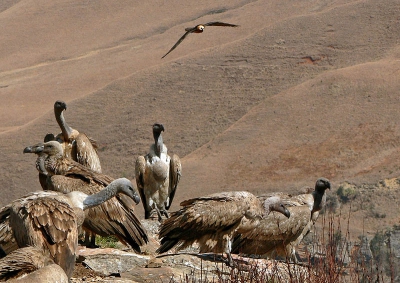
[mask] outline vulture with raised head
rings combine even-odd
[[[49,254],[50,258],[57,264],[61,266],[69,278],[73,274],[78,243],[78,228],[82,223],[85,217],[83,211],[98,206],[110,199],[119,194],[123,194],[132,199],[136,197],[132,184],[127,178],[121,178],[113,181],[101,191],[92,195],[88,195],[82,192],[74,191],[66,194],[52,191],[39,191],[31,193],[14,201],[0,210],[0,245],[6,253],[12,252],[10,242],[12,242],[15,248],[21,248],[31,246],[38,248]]]
[[[272,213],[267,217],[260,221],[259,225],[252,230],[245,233],[237,233],[233,242],[232,248],[232,252],[250,255],[259,255],[271,257],[278,256],[291,259],[297,262],[295,253],[295,249],[304,237],[311,229],[318,218],[319,212],[325,205],[326,201],[326,197],[325,190],[332,188],[329,180],[325,178],[320,178],[316,181],[315,190],[310,193],[294,196],[278,194],[284,204],[290,212],[290,218],[286,218],[277,213]],[[268,196],[258,198],[262,201]]]
[[[67,107],[66,103],[62,101],[56,101],[54,105],[54,112],[57,122],[60,127],[62,132],[53,138],[60,142],[63,146],[63,150],[64,156],[68,157],[77,162],[89,168],[98,173],[102,172],[100,161],[97,152],[97,145],[96,141],[88,137],[86,134],[78,132],[77,130],[70,127],[66,122],[63,114]],[[49,138],[46,140],[49,141]]]
[[[163,141],[161,132],[164,131],[164,126],[156,122],[153,126],[153,131],[154,143],[150,147],[149,153],[144,156],[140,156],[136,159],[135,166],[135,171],[137,187],[141,197],[145,212],[145,219],[151,218],[153,213],[157,213],[158,218],[161,223],[162,215],[168,218],[169,216],[167,211],[170,207],[174,197],[182,172],[182,168],[180,158],[174,153],[171,158],[168,154],[167,148]]]
[[[45,156],[41,165],[48,175],[47,180],[49,189],[59,192],[66,193],[74,191],[80,191],[89,195],[96,193],[102,190],[111,183],[114,179],[106,175],[94,172],[89,168],[64,156],[62,145],[56,141],[51,141],[46,143],[27,147],[24,150],[25,153],[34,153]],[[140,247],[148,242],[148,238],[147,233],[134,212],[134,206],[140,202],[140,198],[136,191],[134,198],[130,198],[123,195],[118,195],[111,199],[96,207],[91,208],[86,211],[83,226],[84,230],[103,236],[115,235],[123,244],[129,244],[135,251],[140,252]]]
[[[159,233],[159,237],[161,240],[161,246],[157,249],[156,253],[163,253],[175,247],[179,250],[183,249],[197,242],[200,249],[200,253],[210,252],[217,253],[226,253],[228,257],[228,264],[232,267],[233,261],[231,254],[231,243],[234,233],[245,233],[255,228],[262,219],[268,216],[271,211],[276,211],[288,217],[291,215],[282,203],[279,197],[271,197],[262,202],[255,196],[249,192],[241,191],[235,191],[233,192],[223,192],[184,201],[181,204],[182,208],[178,211],[171,213],[171,217],[165,220],[161,225]]]

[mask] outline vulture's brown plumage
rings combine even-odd
[[[78,132],[77,130],[70,127],[65,120],[63,113],[66,111],[67,107],[66,103],[62,101],[56,101],[54,105],[54,112],[57,122],[60,127],[62,132],[53,139],[60,142],[63,146],[63,150],[64,156],[68,157],[77,162],[89,168],[98,173],[102,172],[100,161],[97,152],[98,147],[96,141],[88,137],[86,134]]]
[[[290,212],[290,218],[283,217],[278,213],[272,213],[264,219],[252,230],[245,233],[236,233],[232,248],[232,253],[240,253],[250,255],[261,255],[271,257],[277,256],[290,258],[296,261],[295,249],[296,247],[313,226],[318,217],[320,210],[325,206],[326,200],[325,190],[331,188],[330,182],[325,178],[320,178],[316,181],[315,190],[310,193],[293,196],[282,194],[278,194],[282,201]],[[267,198],[267,196],[259,198],[262,200]]]
[[[89,137],[85,133],[81,133],[75,129],[71,128],[67,123],[64,117],[64,112],[67,108],[65,101],[56,101],[54,105],[54,112],[56,120],[62,132],[55,136],[52,134],[47,134],[44,138],[44,142],[55,140],[61,143],[63,147],[64,156],[68,157],[77,162],[92,169],[94,171],[100,173],[102,172],[100,161],[97,152],[98,145],[97,145],[96,141]],[[36,167],[39,172],[39,181],[44,191],[45,190],[52,189],[48,187],[47,174],[40,165],[43,157],[39,155],[36,161]],[[85,244],[88,246],[95,246],[95,234],[92,234],[92,238],[90,242],[89,237],[89,233],[86,233]]]
[[[180,158],[175,154],[171,157],[168,155],[167,148],[163,141],[161,133],[164,129],[162,124],[157,123],[153,125],[153,135],[155,142],[150,146],[150,150],[148,154],[144,156],[139,156],[136,160],[135,167],[135,171],[137,187],[141,197],[145,212],[145,219],[150,219],[153,213],[157,213],[160,222],[162,219],[162,215],[169,217],[167,210],[169,209],[173,200],[182,172],[182,168]]]
[[[10,242],[16,243],[15,249],[29,246],[33,246],[43,250],[43,252],[47,253],[54,262],[61,266],[70,279],[74,268],[78,242],[78,228],[82,223],[84,219],[84,210],[97,206],[120,193],[125,195],[130,198],[135,198],[135,193],[132,184],[127,178],[121,178],[112,182],[105,188],[101,191],[92,195],[88,195],[78,191],[74,191],[66,194],[52,191],[39,191],[31,193],[14,201],[0,210],[0,245],[6,253],[12,252]]]
[[[161,240],[161,245],[156,252],[163,253],[175,247],[179,250],[188,247],[197,241],[201,253],[207,252],[222,253],[226,253],[228,257],[228,262],[231,266],[233,262],[230,251],[232,237],[235,232],[242,233],[246,232],[256,227],[260,220],[268,215],[270,211],[277,211],[289,217],[289,213],[283,205],[278,197],[268,198],[264,203],[251,193],[243,191],[237,191],[233,192],[228,192],[218,193],[203,197],[187,200],[181,203],[182,208],[178,211],[171,213],[171,217],[163,221],[160,228],[159,237]]]
[[[64,156],[72,159],[85,166],[90,168],[94,171],[100,173],[102,172],[100,161],[97,152],[98,147],[96,141],[88,137],[85,133],[81,133],[75,129],[71,128],[66,121],[63,114],[67,107],[66,103],[63,101],[56,101],[54,105],[54,112],[56,120],[62,132],[55,136],[52,134],[47,134],[44,138],[44,142],[55,140],[62,144]],[[36,162],[36,166],[39,171],[39,180],[44,190],[47,190],[46,173],[41,171],[39,165],[41,161],[40,154]]]
[[[106,175],[95,172],[89,168],[64,156],[61,144],[55,141],[51,141],[47,143],[26,147],[23,152],[40,154],[45,156],[43,162],[44,170],[48,173],[47,181],[49,189],[59,192],[67,193],[73,191],[81,191],[88,195],[96,193],[100,191],[114,180],[114,179]],[[147,233],[134,212],[134,206],[139,203],[140,198],[136,191],[134,199],[119,195],[96,207],[89,209],[85,212],[85,219],[83,224],[83,228],[101,236],[115,235],[123,244],[129,244],[135,251],[140,252],[140,247],[148,242],[148,238]]]
[[[29,247],[20,248],[12,252],[3,258],[0,259],[0,282],[18,282],[22,283],[45,282],[69,283],[68,278],[64,270],[59,265],[55,264],[48,253],[36,247],[29,246]]]

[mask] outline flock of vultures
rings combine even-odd
[[[257,196],[245,191],[222,192],[183,201],[179,211],[168,212],[177,190],[182,173],[180,158],[175,154],[170,157],[162,137],[164,126],[156,122],[152,128],[154,140],[147,154],[136,158],[135,167],[136,190],[130,180],[123,178],[115,179],[102,173],[96,141],[70,127],[63,116],[67,106],[64,101],[56,101],[54,105],[55,118],[62,131],[58,135],[46,134],[43,141],[26,147],[23,152],[36,154],[36,167],[43,190],[31,193],[14,201],[0,209],[0,246],[4,255],[0,260],[0,282],[19,277],[22,282],[68,282],[73,273],[78,247],[78,237],[82,229],[85,233],[84,245],[95,248],[95,236],[114,236],[138,253],[149,240],[147,233],[141,222],[135,214],[134,207],[141,201],[145,211],[145,218],[161,223],[158,235],[161,243],[155,253],[162,254],[172,249],[181,250],[196,243],[200,253],[210,252],[227,254],[226,263],[233,268],[236,264],[230,253],[273,257],[280,256],[296,261],[295,249],[314,224],[326,201],[325,190],[331,187],[329,180],[320,177],[316,182],[315,187],[306,193],[293,196],[281,193]],[[205,26],[237,26],[219,22],[212,22],[187,29],[185,33],[164,57],[181,43],[188,34],[202,32]]]

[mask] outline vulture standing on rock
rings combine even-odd
[[[25,153],[36,153],[45,157],[41,163],[48,175],[47,180],[49,189],[59,192],[66,193],[73,191],[80,191],[89,195],[96,193],[102,190],[111,183],[114,179],[106,175],[97,173],[86,167],[64,156],[62,145],[56,141],[51,141],[46,143],[27,147],[24,150]],[[85,213],[85,217],[83,227],[93,233],[103,236],[115,235],[123,244],[129,244],[135,251],[140,252],[140,247],[148,242],[148,237],[146,232],[139,220],[134,213],[134,206],[140,202],[140,198],[135,190],[133,199],[122,195],[118,195],[98,206],[88,209]]]
[[[320,178],[316,181],[315,190],[307,194],[301,194],[296,196],[292,196],[281,194],[279,196],[290,212],[290,218],[285,218],[281,215],[276,213],[272,213],[267,217],[260,221],[259,225],[252,230],[245,233],[236,233],[232,248],[232,252],[250,255],[265,255],[269,257],[274,257],[278,256],[291,258],[296,262],[295,248],[312,228],[318,217],[320,210],[325,206],[326,200],[325,189],[331,189],[331,183],[325,178]],[[267,197],[260,197],[261,201]]]
[[[152,215],[152,213],[156,212],[161,223],[162,215],[169,217],[167,210],[169,209],[173,200],[181,175],[182,169],[180,159],[175,153],[171,158],[167,152],[167,148],[163,141],[161,133],[164,129],[162,124],[157,123],[153,125],[153,134],[155,143],[150,146],[150,150],[148,154],[144,156],[139,156],[136,160],[135,167],[136,183],[141,197],[145,212],[145,219],[149,219]]]
[[[108,186],[98,193],[92,195],[88,195],[78,191],[74,191],[66,194],[52,191],[39,191],[31,193],[26,196],[14,201],[0,210],[0,244],[2,248],[7,254],[18,248],[33,246],[38,248],[49,255],[51,259],[63,269],[70,279],[74,269],[78,240],[78,228],[82,223],[84,219],[84,210],[100,205],[118,194],[123,194],[132,199],[136,197],[132,184],[129,180],[125,178],[113,180]]]
[[[0,282],[16,282],[23,283],[46,282],[69,283],[68,278],[64,270],[51,259],[49,255],[42,250],[36,247],[28,246],[30,247],[20,248],[12,252],[5,257],[0,259]]]
[[[271,197],[262,202],[255,196],[249,192],[242,191],[228,192],[218,193],[203,197],[187,200],[181,203],[182,208],[178,211],[172,213],[170,218],[166,219],[161,225],[159,235],[162,245],[158,248],[157,253],[164,253],[176,246],[179,251],[197,242],[200,249],[200,253],[210,252],[217,253],[226,253],[228,257],[228,264],[233,267],[233,260],[231,256],[231,241],[234,233],[245,233],[255,228],[263,218],[268,216],[271,211],[276,211],[288,217],[291,216],[289,212],[281,202],[280,197]]]

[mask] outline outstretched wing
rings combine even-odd
[[[185,39],[188,34],[192,33],[195,29],[196,28],[190,28],[192,29],[187,29],[187,30],[183,36],[181,36],[181,37],[169,51],[163,56],[160,58],[164,58],[165,57],[171,52]]]
[[[168,210],[170,207],[174,198],[175,193],[182,174],[182,167],[180,159],[175,153],[170,160],[169,185],[169,195],[168,200],[165,204],[165,208]]]
[[[203,25],[206,26],[225,26],[234,27],[238,27],[239,25],[232,24],[221,22],[210,22]]]

